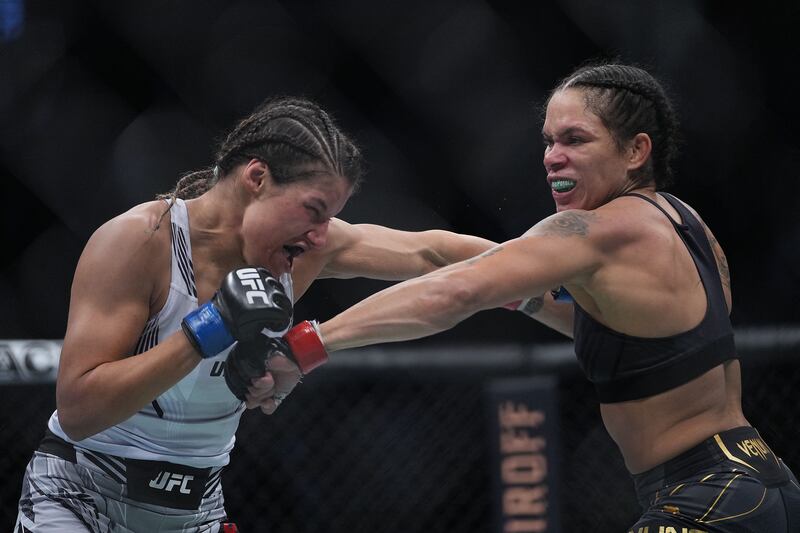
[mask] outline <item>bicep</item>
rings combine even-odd
[[[442,230],[431,230],[416,232],[403,231],[372,224],[351,224],[339,219],[331,219],[326,247],[305,253],[296,260],[292,274],[296,300],[302,295],[316,278],[329,278],[348,279],[358,277],[391,281],[405,280],[425,274],[437,269],[477,255],[493,247],[496,243],[479,237]]]
[[[430,247],[424,232],[413,233],[370,224],[352,224],[343,223],[338,227],[343,234],[340,238],[340,245],[329,257],[319,276],[344,279],[358,277],[387,280],[401,280],[417,276],[430,270],[426,265],[430,262],[437,262],[437,257],[425,257],[425,251]]]
[[[66,385],[102,364],[123,358],[131,354],[150,313],[150,299],[153,289],[153,266],[151,246],[140,237],[131,239],[130,231],[116,227],[103,227],[93,235],[80,258],[73,281],[67,329],[64,340],[59,371],[59,385]]]
[[[345,235],[341,240],[344,244],[338,247],[321,272],[321,276],[342,278],[363,277],[386,280],[404,280],[424,274],[436,269],[474,256],[492,247],[495,243],[482,238],[441,230],[431,230],[415,232],[405,231],[372,224],[363,224],[351,225],[339,220],[339,228]]]

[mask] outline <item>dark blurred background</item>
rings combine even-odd
[[[554,210],[541,164],[540,107],[550,88],[579,64],[594,58],[613,57],[647,66],[670,88],[683,126],[684,143],[672,192],[698,209],[727,252],[734,290],[733,322],[737,329],[789,327],[800,323],[796,302],[800,289],[800,141],[797,66],[800,2],[731,3],[695,0],[522,2],[471,0],[198,1],[172,0],[125,2],[0,0],[0,194],[3,203],[0,272],[0,339],[61,339],[65,329],[71,278],[81,250],[93,230],[109,218],[172,187],[181,173],[209,165],[216,143],[238,120],[271,94],[300,94],[318,100],[361,143],[369,162],[367,181],[340,216],[351,222],[371,222],[411,230],[444,228],[502,241],[517,236]],[[313,376],[273,418],[245,415],[226,488],[231,513],[250,531],[489,531],[488,445],[481,398],[488,378],[540,372],[525,364],[505,362],[493,368],[414,370],[423,356],[408,364],[358,374],[348,367]],[[638,513],[621,459],[597,418],[597,404],[589,384],[572,368],[560,370],[564,488],[583,497],[563,501],[565,531],[622,531]],[[766,333],[757,335],[745,365],[745,413],[795,469],[800,465],[797,342]],[[55,404],[52,384],[4,386],[0,422],[4,454],[0,527],[11,527],[23,469]],[[494,354],[507,343],[522,347],[565,340],[520,314],[497,310],[476,315],[449,332],[402,346],[403,350],[443,348],[457,362],[466,346]],[[318,281],[298,306],[296,317],[325,319],[387,284],[362,280]],[[280,507],[252,507],[250,502],[279,502]]]
[[[105,220],[172,187],[181,173],[207,165],[218,139],[268,95],[297,93],[319,100],[364,147],[370,168],[366,184],[341,215],[349,221],[377,223],[405,229],[446,228],[502,241],[519,235],[553,210],[541,163],[540,106],[549,89],[575,66],[594,57],[618,57],[650,67],[671,88],[682,121],[685,144],[672,191],[700,211],[727,252],[735,291],[734,321],[738,325],[795,322],[799,316],[794,302],[800,288],[800,226],[797,170],[800,165],[796,32],[800,3],[764,1],[757,6],[690,0],[668,2],[610,1],[511,2],[478,0],[377,2],[373,1],[140,1],[134,2],[1,0],[0,7],[0,190],[3,200],[0,338],[61,338],[64,331],[70,281],[80,251],[93,230]],[[427,342],[557,339],[522,316],[493,321],[491,312]],[[319,281],[300,305],[299,314],[325,318],[384,285],[365,281]]]

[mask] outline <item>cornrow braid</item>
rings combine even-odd
[[[358,146],[339,129],[330,115],[310,99],[294,97],[276,97],[265,101],[251,114],[240,121],[226,137],[216,150],[214,166],[186,174],[181,177],[171,192],[157,195],[157,199],[169,199],[169,204],[164,214],[171,208],[177,198],[188,199],[200,196],[229,174],[237,166],[252,159],[258,159],[268,164],[274,182],[281,185],[310,178],[320,174],[331,174],[345,178],[354,190],[358,187],[362,176],[362,157]]]
[[[254,156],[267,162],[277,183],[287,183],[303,175],[291,171],[311,163],[321,163],[326,170],[349,179],[352,185],[356,185],[361,173],[360,153],[358,149],[336,125],[330,115],[310,100],[292,97],[269,100],[238,125],[223,143],[217,154],[217,165],[226,173],[244,158]]]
[[[217,173],[215,168],[207,168],[182,175],[173,190],[168,193],[158,194],[155,198],[165,200],[173,200],[176,198],[188,199],[197,197],[201,195],[211,188],[218,178]]]
[[[619,148],[639,133],[647,133],[653,141],[652,159],[641,169],[639,180],[643,183],[655,183],[657,189],[662,189],[672,183],[673,177],[671,165],[678,152],[678,125],[677,116],[663,86],[648,71],[632,65],[607,63],[584,66],[578,69],[562,81],[550,94],[548,101],[556,92],[577,87],[585,89],[587,106],[599,117],[612,134]]]

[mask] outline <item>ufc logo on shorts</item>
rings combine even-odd
[[[195,477],[191,475],[184,475],[175,473],[171,473],[167,471],[160,471],[158,475],[148,483],[150,487],[157,490],[162,490],[166,492],[171,492],[174,488],[179,487],[179,492],[183,494],[191,494],[191,490],[186,485]]]
[[[262,280],[260,275],[255,268],[244,268],[236,271],[236,275],[240,280],[243,287],[250,287],[252,290],[247,291],[245,295],[249,304],[253,304],[255,298],[260,298],[264,304],[269,304],[269,300]]]

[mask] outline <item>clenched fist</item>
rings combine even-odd
[[[237,398],[245,402],[248,409],[259,407],[266,414],[273,414],[279,405],[301,380],[302,374],[296,363],[285,356],[286,350],[282,339],[273,339],[259,334],[255,339],[248,341],[240,341],[229,354],[226,364],[225,377],[228,387]]]

